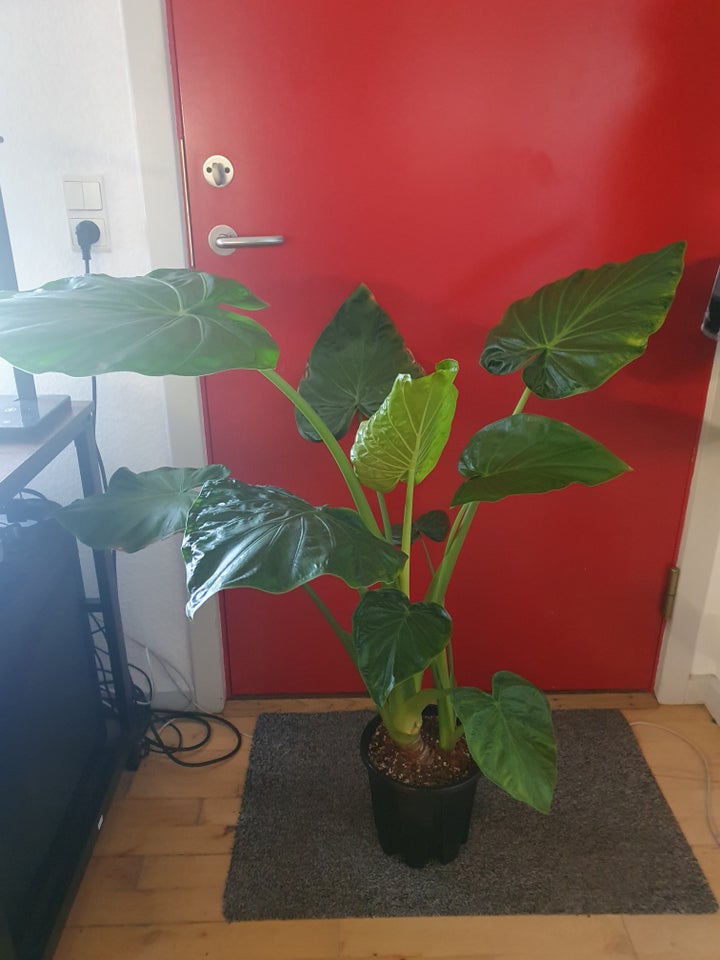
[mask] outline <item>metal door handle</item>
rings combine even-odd
[[[276,235],[274,236],[221,236],[216,239],[215,246],[223,250],[245,247],[278,245],[284,242],[284,236]]]
[[[267,246],[273,246],[283,244],[285,238],[280,235],[256,236],[238,236],[232,227],[220,224],[212,228],[208,236],[208,243],[211,249],[218,255],[229,255],[239,248]]]

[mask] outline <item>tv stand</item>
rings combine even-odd
[[[67,778],[62,767],[63,698],[59,697],[52,716],[41,714],[45,703],[35,703],[32,721],[18,724],[16,748],[8,768],[16,769],[26,745],[42,739],[42,723],[58,745],[47,761],[31,757],[36,767],[13,783],[11,779],[3,778],[4,805],[15,810],[17,820],[26,820],[19,798],[46,764],[48,782],[54,770],[71,800],[52,803],[53,797],[41,789],[34,802],[47,802],[58,827],[45,825],[47,837],[34,838],[33,863],[44,863],[42,871],[22,862],[25,855],[11,823],[0,824],[0,872],[9,861],[32,893],[25,911],[7,894],[0,904],[0,957],[4,960],[46,960],[51,957],[122,768],[135,769],[139,762],[140,735],[127,664],[112,554],[104,551],[93,551],[99,599],[115,695],[113,718],[103,714],[92,660],[93,654],[75,545],[61,528],[37,533],[40,543],[33,543],[32,527],[20,532],[25,553],[18,553],[16,613],[6,619],[5,646],[16,640],[15,652],[0,651],[11,658],[20,679],[32,678],[31,689],[43,689],[35,675],[45,663],[58,674],[55,687],[52,672],[45,682],[52,695],[78,673],[83,673],[85,706],[73,712],[74,729],[66,741],[73,744],[73,757],[68,751]],[[37,442],[28,438],[0,445],[0,511],[65,448],[74,444],[84,496],[103,492],[94,441],[94,408],[90,402],[75,402]],[[55,643],[53,617],[47,615],[43,606],[50,612],[68,606],[71,626],[57,642],[68,642],[67,653]],[[0,892],[13,890],[13,877],[1,876]],[[2,842],[14,850],[13,858],[3,858]],[[85,752],[77,755],[77,739],[86,739]],[[35,661],[28,652],[32,643],[38,654]],[[13,736],[12,727],[5,726],[5,738]],[[5,691],[13,701],[12,686]],[[38,831],[44,821],[38,816]],[[33,729],[38,715],[38,730]]]

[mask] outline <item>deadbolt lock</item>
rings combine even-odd
[[[232,181],[234,174],[234,168],[232,164],[226,157],[219,155],[212,155],[203,163],[203,175],[207,183],[214,187],[225,187]]]

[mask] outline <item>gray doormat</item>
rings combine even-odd
[[[486,780],[479,783],[469,841],[454,863],[413,869],[382,853],[375,836],[366,773],[359,757],[359,738],[370,712],[260,715],[253,738],[249,769],[224,900],[225,917],[230,921],[276,919],[442,915],[710,913],[718,909],[714,897],[648,767],[624,717],[618,711],[574,710],[554,714],[559,750],[559,783],[551,814],[546,817],[509,798]]]

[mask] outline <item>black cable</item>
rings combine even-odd
[[[100,240],[100,230],[95,222],[88,220],[82,220],[75,228],[76,239],[81,250],[85,268],[84,272],[86,276],[90,274],[91,247]],[[94,375],[91,379],[92,389],[92,407],[93,437],[95,452],[100,473],[103,492],[107,491],[108,482],[104,463],[97,442],[96,434],[97,398],[97,379]]]
[[[143,690],[136,683],[130,682],[133,700],[142,720],[142,731],[139,754],[144,757],[151,753],[160,753],[176,764],[185,767],[203,767],[220,763],[236,755],[242,746],[242,735],[235,725],[221,716],[206,713],[180,710],[163,710],[152,708],[151,701],[154,694],[152,679],[143,669],[129,662],[128,669],[138,673],[146,680],[148,691]],[[191,753],[207,745],[212,740],[212,723],[226,727],[234,733],[236,741],[232,748],[219,756],[200,761],[181,760],[176,754]],[[105,666],[102,658],[110,656],[106,649],[94,646],[99,685],[105,706],[116,716],[114,679],[111,669]],[[201,727],[203,733],[199,740],[191,744],[186,744],[179,723],[190,723]],[[95,627],[91,632],[104,634],[104,629],[95,612],[89,611]],[[177,738],[177,744],[167,744],[162,735],[166,729],[171,729]]]
[[[32,488],[26,487],[19,491],[19,495],[22,499],[22,497],[29,496],[43,500],[48,500],[45,494]]]
[[[97,415],[97,376],[91,376],[92,400],[93,443],[98,466],[100,474],[102,488],[103,492],[107,492],[108,486],[108,482],[106,470],[102,456],[98,445],[96,433]]]
[[[78,244],[82,252],[82,256],[85,266],[85,274],[90,274],[90,262],[91,258],[90,251],[91,247],[100,239],[100,230],[95,222],[88,220],[83,220],[78,223],[75,229],[75,232]]]
[[[151,719],[147,729],[153,734],[152,739],[146,730],[145,742],[149,744],[147,752],[157,752],[165,754],[172,762],[184,767],[204,767],[219,763],[230,758],[238,753],[242,745],[242,734],[231,722],[220,716],[203,713],[195,713],[184,711],[174,711],[152,710]],[[211,725],[214,722],[229,728],[235,734],[236,743],[230,750],[220,756],[201,761],[188,761],[180,759],[176,754],[196,750],[208,743],[212,734]],[[200,742],[187,746],[183,746],[182,735],[172,721],[177,720],[198,723],[205,726],[206,732]],[[165,744],[156,725],[161,722],[173,727],[179,736],[179,745],[174,747]]]

